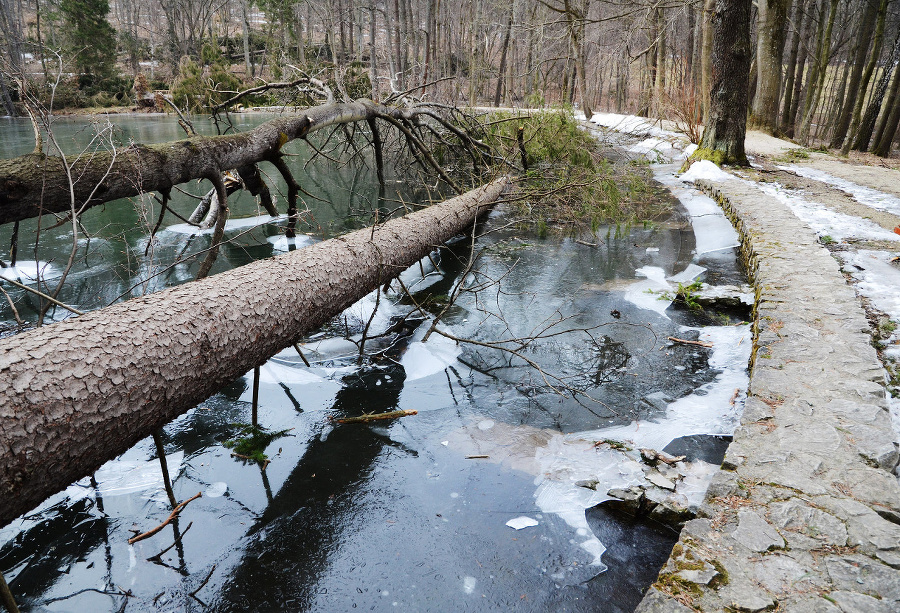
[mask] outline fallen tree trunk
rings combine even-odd
[[[5,524],[118,455],[155,430],[319,326],[426,255],[437,246],[471,226],[479,214],[500,197],[509,180],[503,178],[448,201],[395,220],[208,278],[122,303],[2,340],[0,349],[0,526]]]
[[[417,108],[399,108],[380,105],[368,100],[359,100],[351,103],[334,103],[306,109],[297,116],[274,119],[246,132],[220,136],[195,136],[179,141],[150,145],[134,145],[114,150],[62,157],[33,154],[0,160],[0,224],[15,222],[49,213],[68,213],[74,208],[79,212],[102,203],[155,191],[167,193],[173,186],[195,179],[219,177],[225,171],[277,159],[284,144],[325,127],[379,118],[394,120],[414,119],[418,114],[434,115],[434,109],[427,105]],[[66,173],[66,163],[72,170]]]

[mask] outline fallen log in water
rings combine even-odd
[[[0,526],[8,522],[120,454],[164,424],[189,409],[334,316],[423,257],[439,245],[470,227],[478,216],[500,197],[509,180],[502,178],[446,202],[388,222],[205,279],[118,304],[0,341]]]

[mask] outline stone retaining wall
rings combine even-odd
[[[885,398],[884,371],[872,346],[867,320],[853,289],[846,283],[837,263],[811,232],[786,206],[745,181],[734,179],[713,184],[698,184],[721,204],[742,236],[742,249],[756,293],[753,354],[747,403],[722,467],[713,481],[698,519],[688,522],[659,577],[638,608],[639,613],[687,611],[733,611],[900,612],[900,486],[893,472],[900,458]]]

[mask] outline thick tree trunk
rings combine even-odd
[[[0,352],[0,527],[36,506],[47,497],[100,467],[170,420],[189,409],[334,316],[427,255],[435,247],[467,229],[501,195],[509,181],[503,178],[446,202],[380,225],[208,278],[115,305],[95,312],[2,340]]]
[[[712,81],[709,118],[696,157],[711,159],[719,163],[747,164],[744,146],[748,104],[748,81],[752,51],[750,36],[751,0],[716,0],[713,23]]]
[[[90,156],[70,156],[66,159],[72,166],[72,176],[80,177],[74,189],[75,206],[80,209],[153,191],[167,191],[175,185],[194,179],[219,176],[223,171],[277,158],[285,143],[327,126],[366,120],[380,115],[398,118],[410,118],[417,112],[412,109],[398,109],[363,100],[357,102],[325,105],[305,110],[301,116],[275,119],[244,133],[212,137],[197,136],[181,141],[152,145],[134,145],[111,152],[99,152]],[[0,160],[0,225],[49,213],[65,213],[71,210],[73,197],[61,157],[30,154],[17,158]]]
[[[782,61],[785,39],[787,16],[791,0],[760,0],[758,14],[757,45],[757,89],[750,120],[752,126],[772,135],[777,127],[777,118],[783,66]]]
[[[715,7],[715,0],[704,0],[702,11],[700,17],[702,23],[701,28],[702,35],[700,65],[701,94],[703,109],[703,122],[705,126],[709,123],[710,98],[712,83],[712,60],[714,32],[713,27],[713,18]]]

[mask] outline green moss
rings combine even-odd
[[[713,589],[717,589],[729,583],[730,582],[730,578],[729,574],[723,565],[717,560],[711,560],[709,563],[715,568],[719,575],[713,578],[708,585]]]
[[[223,446],[231,450],[236,454],[260,462],[265,462],[269,458],[265,453],[266,448],[276,439],[284,437],[289,430],[275,431],[270,431],[263,427],[246,424],[233,424],[239,428],[238,434],[235,438],[224,441]]]

